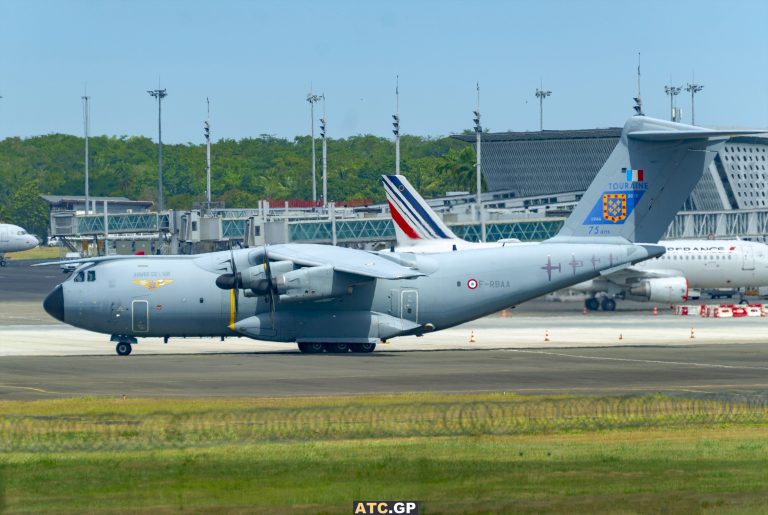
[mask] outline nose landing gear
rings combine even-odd
[[[127,356],[131,354],[132,350],[132,345],[137,343],[137,339],[134,337],[122,335],[113,335],[110,341],[117,342],[116,347],[116,353],[120,356]]]

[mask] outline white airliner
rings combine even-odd
[[[738,240],[666,240],[658,243],[667,248],[666,254],[613,272],[596,279],[577,285],[571,288],[591,295],[585,302],[585,307],[590,310],[615,311],[617,297],[635,300],[669,303],[687,300],[689,289],[712,288],[732,288],[768,285],[768,244]],[[430,253],[513,245],[529,245],[538,243],[507,240],[491,243],[468,242],[457,237],[427,204],[404,176],[389,175],[382,178],[397,236],[397,250],[401,252]],[[571,265],[579,268],[585,264],[576,262]]]
[[[28,233],[22,228],[18,226],[10,224],[0,224],[0,267],[5,267],[7,263],[4,253],[28,250],[38,246],[40,242],[35,236]]]

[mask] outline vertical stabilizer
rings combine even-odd
[[[619,142],[554,240],[577,237],[610,237],[621,238],[634,242],[655,243],[660,239],[718,151],[729,137],[762,131],[718,131],[635,115],[626,122]]]
[[[421,242],[439,240],[458,240],[457,236],[448,228],[410,183],[404,175],[383,175],[382,182],[386,193],[391,215],[395,225],[398,246],[410,246]]]

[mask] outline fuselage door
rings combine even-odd
[[[747,245],[742,247],[743,253],[742,270],[755,270],[755,258],[753,250],[751,246]]]
[[[132,300],[132,328],[134,332],[148,332],[148,300]]]
[[[400,316],[404,320],[408,320],[418,324],[418,290],[410,289],[401,290],[401,300],[400,304],[401,312]]]

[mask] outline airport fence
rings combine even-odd
[[[763,396],[730,397],[726,399],[653,396],[533,398],[512,396],[508,399],[475,401],[366,404],[363,397],[360,402],[339,406],[318,406],[174,412],[152,412],[143,414],[103,413],[87,413],[58,416],[0,415],[0,452],[33,452],[119,450],[148,450],[266,442],[432,436],[516,435],[640,428],[683,427],[730,424],[768,424],[768,400]]]

